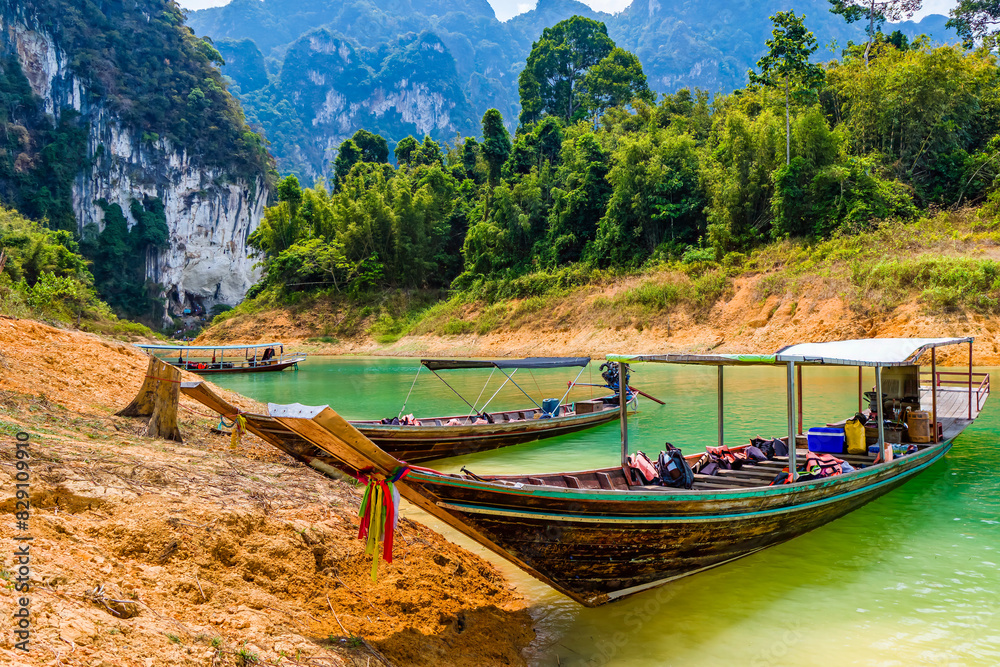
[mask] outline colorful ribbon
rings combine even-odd
[[[231,449],[236,449],[243,435],[246,431],[246,419],[241,414],[237,413],[233,418],[233,422],[231,434]]]
[[[400,495],[394,484],[408,474],[411,468],[405,464],[395,468],[388,478],[378,474],[370,474],[370,469],[361,471],[357,477],[366,487],[359,511],[360,523],[358,539],[366,542],[365,553],[372,556],[371,578],[373,582],[377,581],[378,555],[377,545],[382,542],[382,559],[388,563],[392,563],[392,552],[394,533],[398,520],[399,513]]]

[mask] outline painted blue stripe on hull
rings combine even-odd
[[[542,518],[563,521],[571,521],[591,523],[604,523],[611,522],[634,523],[709,522],[713,521],[750,518],[791,512],[844,500],[898,481],[904,480],[940,460],[951,447],[948,447],[927,461],[905,472],[877,483],[834,496],[800,504],[745,513],[699,516],[667,516],[651,517],[632,515],[585,515],[513,510],[455,503],[438,503],[440,507],[476,514],[491,514],[529,518]]]

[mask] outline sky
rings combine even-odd
[[[517,14],[528,11],[534,7],[537,0],[489,0],[499,20],[505,20]],[[924,0],[922,9],[913,17],[918,20],[927,14],[947,14],[948,10],[957,4],[956,0]],[[621,11],[630,4],[633,0],[581,0],[586,4],[595,9],[611,13]],[[189,9],[200,9],[228,4],[229,0],[177,0],[182,7]]]

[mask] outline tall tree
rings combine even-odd
[[[859,20],[867,20],[868,24],[866,30],[868,40],[864,54],[865,63],[868,64],[870,51],[875,39],[876,34],[887,20],[895,22],[910,18],[922,7],[922,0],[829,0],[832,7],[830,11],[843,16],[849,24]],[[994,0],[993,5],[999,4]]]
[[[599,116],[608,108],[625,105],[638,98],[650,103],[655,102],[655,94],[648,87],[647,80],[639,60],[635,55],[623,49],[616,47],[606,56],[588,71],[583,82],[584,106],[592,113]]]
[[[951,17],[945,26],[956,30],[966,46],[970,46],[980,39],[986,47],[992,49],[996,46],[998,34],[1000,30],[1000,0],[960,0],[957,6],[950,10]]]
[[[563,117],[567,122],[571,122],[575,113],[585,104],[583,81],[590,70],[614,50],[615,44],[607,34],[607,28],[603,23],[579,16],[574,16],[551,27],[544,29],[541,38],[533,44],[526,66],[519,78],[522,109],[521,124],[537,121],[543,113]]]
[[[790,118],[790,97],[793,87],[797,91],[813,89],[824,79],[824,73],[822,68],[809,62],[809,58],[818,48],[813,33],[806,30],[803,21],[805,16],[797,17],[793,11],[778,13],[770,18],[774,26],[771,39],[766,42],[769,51],[756,63],[762,73],[748,72],[751,84],[770,86],[783,86],[785,94],[786,126],[786,165],[791,162],[790,149],[791,141]]]
[[[494,107],[486,111],[482,119],[483,141],[481,148],[482,154],[488,166],[488,175],[489,183],[486,191],[487,199],[485,213],[489,210],[489,198],[490,190],[495,187],[501,173],[501,168],[509,156],[512,148],[509,135],[503,124],[502,114]]]
[[[411,135],[404,138],[397,143],[394,152],[394,156],[398,164],[409,164],[413,152],[418,149],[420,145],[414,137]]]
[[[356,163],[364,161],[362,151],[353,139],[347,139],[340,145],[337,156],[334,161],[335,190],[339,190],[340,186],[352,168]]]
[[[363,129],[359,129],[353,136],[352,139],[362,153],[362,161],[376,163],[385,163],[388,159],[388,147],[386,139],[379,135],[375,134]]]

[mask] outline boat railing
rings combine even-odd
[[[962,371],[939,371],[935,373],[924,371],[919,374],[933,382],[934,386],[942,388],[966,388],[975,395],[977,412],[981,410],[983,404],[990,392],[990,374]]]

